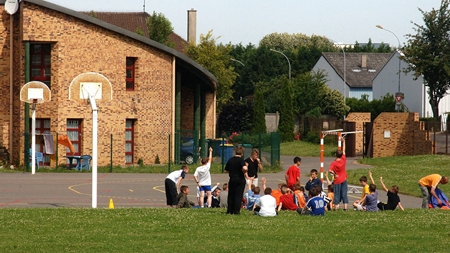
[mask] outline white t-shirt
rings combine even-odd
[[[269,216],[276,216],[276,201],[274,197],[270,195],[265,195],[261,197],[259,201],[260,202],[259,205],[261,208],[259,212],[259,215],[268,217]]]
[[[208,162],[208,163],[197,168],[194,174],[195,178],[196,176],[198,180],[200,186],[209,186],[211,185],[211,181],[210,170],[211,163]]]
[[[171,180],[175,183],[178,183],[178,181],[180,177],[184,179],[185,178],[185,174],[187,174],[183,171],[185,170],[176,170],[178,171],[174,171],[169,174],[166,178],[170,179]]]

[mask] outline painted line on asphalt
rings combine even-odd
[[[165,200],[157,199],[140,198],[128,197],[119,196],[103,195],[97,195],[97,197],[108,198],[120,199],[133,200],[144,200],[148,201],[161,202]],[[92,194],[90,193],[86,193],[79,191],[75,189],[77,187],[89,185],[93,185],[92,184],[91,182],[87,183],[79,184],[69,186],[68,189],[80,195],[88,196],[92,196]],[[153,179],[151,180],[138,180],[118,181],[112,181],[100,182],[97,184],[101,184],[122,183],[126,183],[141,182],[160,181],[160,180]],[[155,189],[157,187],[163,187],[161,186],[157,186],[153,188]],[[166,192],[159,190],[158,190],[156,190],[164,193]],[[129,192],[134,192],[134,191],[130,189]]]

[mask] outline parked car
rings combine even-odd
[[[180,160],[185,162],[187,164],[193,164],[194,162],[194,154],[195,150],[194,146],[194,142],[192,138],[181,138],[180,153]]]

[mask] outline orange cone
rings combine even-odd
[[[108,208],[110,209],[114,209],[114,205],[112,197],[109,202],[109,204]]]

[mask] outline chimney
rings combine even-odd
[[[188,24],[187,39],[188,43],[193,43],[195,46],[196,42],[196,10],[192,9],[187,11],[188,13]]]
[[[367,55],[365,54],[364,53],[361,57],[361,69],[366,69],[367,67]]]

